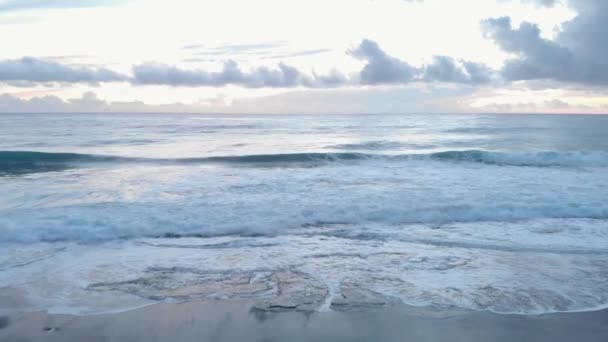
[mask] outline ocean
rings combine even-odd
[[[177,302],[207,299],[255,301],[264,309],[326,311],[341,307],[399,302],[417,306],[441,306],[519,314],[584,311],[608,307],[608,116],[559,115],[203,115],[131,114],[0,114],[0,288],[16,288],[24,299],[18,309],[81,314],[122,311],[159,302]]]

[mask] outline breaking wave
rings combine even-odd
[[[378,140],[380,141],[371,141],[360,143],[340,144],[327,146],[327,148],[341,150],[353,150],[374,151],[391,150],[408,148],[417,149],[428,149],[436,147],[436,146],[429,144],[409,143],[394,141]]]
[[[393,162],[404,161],[427,160],[446,162],[462,162],[490,164],[494,165],[544,167],[556,166],[571,167],[603,167],[608,166],[608,152],[595,151],[591,152],[580,151],[576,152],[536,152],[516,153],[496,152],[477,150],[465,150],[463,151],[448,151],[425,154],[404,154],[396,155],[348,152],[331,153],[326,152],[246,155],[201,157],[197,158],[142,158],[87,154],[22,151],[0,151],[0,174],[15,174],[54,171],[86,166],[92,164],[115,163],[164,164],[203,164],[207,163],[252,165],[261,164],[289,165],[294,164],[317,164],[346,161],[363,161],[367,160]]]
[[[577,152],[553,152],[549,151],[537,152],[516,153],[494,152],[490,152],[478,150],[469,150],[465,151],[448,151],[430,154],[431,159],[450,161],[472,162],[501,165],[518,166],[539,166],[543,167],[554,166],[569,166],[574,167],[597,166],[601,167],[608,166],[608,153],[600,151],[590,152],[579,151]]]

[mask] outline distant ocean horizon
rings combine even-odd
[[[18,287],[25,291],[29,308],[66,313],[112,312],[157,302],[192,300],[201,298],[240,299],[269,302],[279,299],[301,309],[327,311],[340,300],[340,305],[356,304],[352,293],[417,305],[454,306],[467,309],[526,314],[593,310],[608,307],[608,165],[608,115],[471,114],[305,115],[110,113],[106,114],[0,114],[0,287]]]

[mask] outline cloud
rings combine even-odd
[[[96,57],[89,55],[57,55],[55,56],[47,56],[41,57],[39,58],[45,60],[62,61],[68,61],[79,60],[92,59]]]
[[[54,60],[29,57],[13,60],[0,61],[0,82],[17,86],[28,86],[40,83],[86,83],[95,84],[105,82],[130,82],[136,85],[160,85],[194,87],[221,87],[231,85],[253,88],[291,88],[295,87],[314,88],[329,88],[345,86],[393,84],[406,84],[412,82],[443,82],[475,85],[489,83],[494,72],[483,64],[455,59],[445,56],[435,56],[430,64],[417,68],[404,61],[389,55],[380,48],[376,42],[364,39],[357,47],[349,52],[352,56],[366,62],[361,70],[353,74],[350,78],[335,69],[326,74],[319,74],[315,72],[305,73],[294,67],[281,62],[274,68],[264,66],[242,71],[238,63],[232,60],[224,61],[221,71],[210,71],[198,69],[189,69],[162,63],[149,62],[133,66],[131,77],[102,67],[86,66],[71,66]],[[326,52],[325,49],[301,51],[300,55]],[[199,62],[201,59],[186,59],[185,62]]]
[[[536,102],[518,102],[496,103],[491,103],[475,108],[477,112],[500,113],[525,113],[548,114],[571,114],[575,113],[598,114],[605,114],[608,107],[604,106],[598,106],[594,107],[580,104],[574,104],[558,99],[549,99]]]
[[[376,42],[369,40],[363,40],[358,47],[350,52],[353,57],[366,61],[366,63],[359,75],[361,83],[369,85],[378,84],[403,84],[415,81],[430,82],[439,82],[473,84],[480,84],[487,83],[491,80],[492,72],[489,68],[482,64],[466,61],[458,61],[450,57],[444,56],[433,56],[433,62],[420,68],[417,68],[397,58],[390,56],[380,48]]]
[[[313,49],[309,50],[305,50],[288,53],[284,53],[272,55],[266,58],[271,59],[275,59],[288,58],[306,56],[321,54],[333,51],[333,49]]]
[[[483,64],[467,61],[457,61],[450,57],[444,56],[435,56],[433,59],[433,63],[425,66],[422,71],[422,79],[429,81],[434,81],[451,83],[474,84],[483,84],[488,83],[492,80],[493,71]]]
[[[21,11],[26,10],[49,9],[75,8],[92,7],[115,5],[126,2],[126,0],[7,0],[3,1],[0,1],[0,13],[5,12]]]
[[[247,71],[242,71],[237,62],[230,60],[225,62],[221,71],[212,72],[204,70],[185,69],[175,66],[159,63],[144,63],[133,67],[134,83],[139,84],[146,84],[196,87],[201,86],[220,87],[230,85],[235,85],[250,88],[260,88],[264,87],[279,88],[303,87],[310,88],[328,88],[351,85],[406,84],[410,82],[441,82],[471,84],[482,84],[491,81],[492,71],[484,65],[466,61],[458,61],[446,56],[435,56],[433,62],[421,68],[414,67],[404,61],[388,55],[373,40],[363,40],[357,47],[349,52],[353,57],[367,62],[354,77],[348,78],[336,70],[324,75],[315,73],[307,75],[296,68],[280,62],[276,68],[260,67]],[[325,50],[316,50],[310,53],[319,53]]]
[[[561,2],[560,0],[521,0],[522,3],[532,3],[538,6],[545,7],[551,7]]]
[[[265,54],[274,49],[286,46],[288,42],[282,41],[275,41],[273,42],[267,42],[251,44],[231,44],[214,47],[206,47],[202,44],[196,44],[183,46],[181,50],[199,50],[193,54],[202,56],[209,55],[215,56],[224,55],[252,55]]]
[[[507,61],[502,71],[503,76],[508,80],[524,80],[544,78],[565,77],[573,71],[569,70],[574,66],[573,56],[568,49],[552,41],[544,39],[540,36],[540,30],[538,26],[524,21],[517,29],[512,28],[510,17],[500,17],[502,18],[485,20],[482,25],[485,35],[494,40],[501,49],[519,56],[519,58],[511,59]]]
[[[473,90],[469,87],[445,87],[429,84],[415,84],[398,87],[380,87],[371,89],[357,88],[322,89],[300,89],[263,96],[243,98],[225,98],[221,95],[215,98],[202,99],[194,103],[171,103],[159,105],[146,104],[140,101],[112,102],[101,99],[93,92],[87,92],[77,99],[64,100],[51,94],[40,92],[30,99],[21,99],[13,95],[0,95],[0,113],[125,113],[129,112],[148,113],[223,113],[246,114],[322,114],[333,113],[338,114],[361,113],[415,113],[446,112],[446,105],[437,100],[470,94]]]
[[[602,0],[570,0],[569,4],[575,8],[578,14],[574,19],[562,25],[562,31],[555,40],[566,47],[575,55],[577,68],[577,79],[587,83],[596,84],[608,84],[608,43],[608,5],[608,1]]]
[[[359,44],[360,45],[349,53],[354,57],[363,60],[367,62],[360,73],[361,83],[370,85],[377,84],[406,83],[410,81],[417,75],[417,69],[405,62],[388,55],[379,47],[377,43],[371,40],[365,39]]]
[[[45,83],[49,82],[68,83],[89,83],[93,84],[103,82],[126,81],[127,77],[113,71],[103,68],[73,67],[62,64],[57,62],[29,57],[24,57],[20,59],[0,61],[0,82],[24,81]]]
[[[608,46],[606,42],[608,38],[608,1],[602,0],[570,0],[568,4],[578,12],[577,16],[564,24],[554,40],[543,39],[540,35],[540,30],[537,25],[525,21],[517,28],[513,27],[509,17],[486,20],[482,22],[482,28],[486,37],[491,38],[502,50],[512,53],[517,57],[507,60],[501,72],[506,79],[511,81],[520,80],[549,79],[565,82],[573,82],[590,85],[608,85]]]
[[[189,44],[181,47],[180,49],[185,50],[192,50],[199,49],[205,47],[205,45],[203,44]]]
[[[536,3],[543,6],[553,6],[561,1],[557,0],[532,0]]]
[[[222,71],[210,72],[203,70],[188,70],[165,64],[155,63],[144,63],[133,67],[134,82],[141,84],[156,84],[176,86],[203,86],[220,87],[228,85],[237,85],[250,88],[260,88],[265,87],[278,88],[305,87],[314,88],[333,87],[345,84],[347,80],[343,75],[336,71],[326,75],[306,75],[293,67],[280,62],[277,69],[272,69],[265,67],[259,67],[247,72],[242,71],[237,63],[233,61],[225,61]]]
[[[195,107],[183,104],[147,105],[140,101],[124,102],[108,102],[98,98],[96,94],[92,92],[85,92],[80,98],[65,100],[53,95],[47,95],[39,97],[34,97],[30,99],[23,99],[7,94],[0,95],[0,113],[105,113],[144,112],[168,112],[173,113],[192,112],[196,112]]]
[[[525,4],[530,3],[543,7],[552,7],[561,2],[561,0],[519,0],[522,1],[520,2]],[[422,2],[425,0],[404,0],[402,1],[409,2]],[[508,2],[513,0],[498,0],[496,1],[503,2]]]
[[[5,113],[18,113],[41,112],[61,112],[65,107],[65,102],[56,96],[52,96],[36,97],[29,100],[25,100],[6,94],[2,94],[0,97],[0,112]]]
[[[445,86],[434,84],[409,84],[390,87],[356,88],[325,89],[319,90],[299,90],[257,98],[235,99],[232,106],[236,110],[245,113],[254,109],[262,113],[285,113],[322,114],[383,113],[401,114],[408,113],[444,113],[451,110],[449,100],[455,97],[471,94],[474,90],[470,87],[452,86]]]

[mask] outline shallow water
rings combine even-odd
[[[26,309],[45,309],[57,312],[86,313],[116,311],[160,301],[180,301],[198,298],[241,298],[306,310],[329,310],[336,305],[353,305],[360,301],[385,302],[397,300],[416,305],[439,305],[525,314],[596,309],[608,305],[608,155],[608,116],[501,115],[235,116],[121,114],[117,115],[0,115],[0,286],[25,289],[30,300]]]

